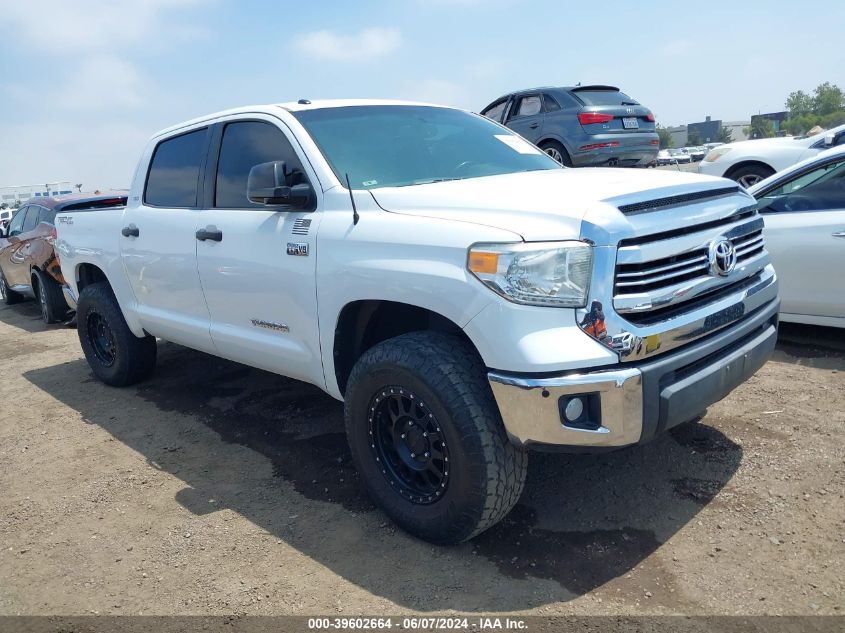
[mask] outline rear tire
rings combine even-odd
[[[119,387],[131,385],[149,377],[155,366],[157,350],[155,337],[137,338],[128,327],[119,305],[108,283],[100,282],[85,287],[80,293],[77,309],[77,331],[84,354],[95,376],[106,384]]]
[[[572,167],[571,157],[563,145],[557,141],[549,140],[541,143],[539,147],[546,153],[561,164],[567,167]]]
[[[486,371],[475,350],[456,337],[432,332],[415,332],[384,341],[365,352],[352,369],[346,392],[345,411],[346,429],[353,459],[370,496],[401,528],[418,537],[434,543],[449,544],[468,540],[501,520],[517,502],[524,486],[528,454],[509,442],[486,377]]]
[[[12,305],[21,302],[24,298],[22,295],[10,289],[7,283],[4,275],[0,271],[0,297],[6,305]]]
[[[66,319],[69,311],[69,307],[66,302],[60,285],[53,278],[39,270],[35,270],[33,274],[35,281],[35,285],[34,290],[41,309],[42,318],[46,324],[50,324],[62,322]]]
[[[740,168],[730,173],[730,178],[746,189],[760,181],[774,174],[775,170],[763,164],[752,164]]]

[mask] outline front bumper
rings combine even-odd
[[[722,399],[759,369],[773,352],[777,337],[777,318],[779,300],[773,299],[730,327],[682,348],[649,361],[620,365],[606,370],[538,377],[493,371],[487,375],[509,436],[515,444],[534,447],[581,448],[619,447],[646,442],[661,432],[692,419],[710,405]],[[593,428],[572,428],[562,422],[559,399],[574,394],[592,394],[599,399],[599,423]]]

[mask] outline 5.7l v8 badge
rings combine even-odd
[[[308,256],[309,252],[309,247],[308,243],[287,243],[287,255],[298,256]]]

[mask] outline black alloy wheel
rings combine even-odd
[[[106,320],[98,312],[90,312],[87,317],[85,325],[86,333],[92,349],[99,362],[106,367],[110,367],[115,364],[116,356],[116,348],[114,335]]]
[[[449,478],[449,453],[437,419],[434,414],[414,392],[400,386],[386,386],[370,402],[369,429],[371,449],[377,462],[381,465],[382,474],[396,491],[405,498],[415,504],[430,504],[440,499],[447,489]]]

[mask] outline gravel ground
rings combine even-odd
[[[0,481],[0,614],[390,614],[439,612],[553,614],[838,614],[845,601],[842,570],[845,566],[845,472],[842,428],[845,421],[845,335],[820,328],[784,328],[776,356],[754,378],[712,409],[701,423],[681,428],[647,445],[600,456],[532,454],[528,484],[519,505],[505,521],[468,544],[448,548],[431,546],[399,532],[363,495],[344,442],[341,405],[313,387],[161,342],[157,375],[137,388],[114,390],[95,381],[82,357],[74,329],[43,326],[34,303],[0,308]]]

